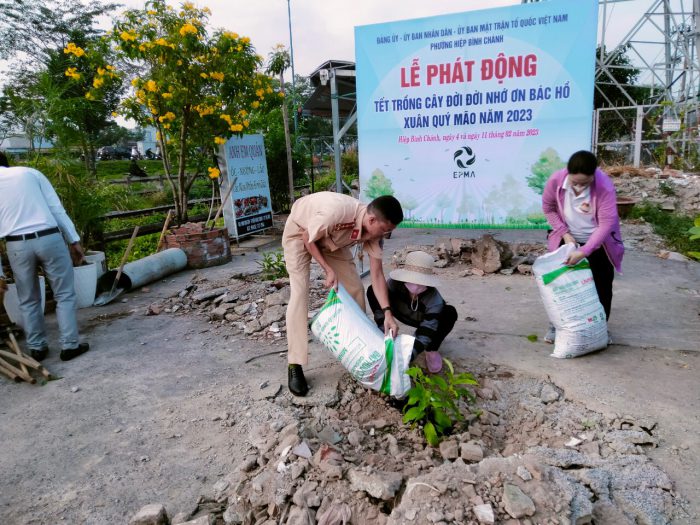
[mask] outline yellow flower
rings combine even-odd
[[[204,79],[208,78],[208,75],[206,73],[202,72],[201,74],[200,72],[200,77],[204,78]]]
[[[77,57],[80,57],[84,55],[85,51],[81,48],[75,45],[75,44],[71,42],[67,44],[66,48],[64,48],[64,53],[67,54],[73,54]]]
[[[219,178],[220,174],[220,170],[217,168],[213,167],[209,167],[208,170],[209,176],[211,179],[215,179]]]
[[[257,101],[253,101],[252,104],[251,104],[254,109],[257,109],[260,105],[261,104]]]
[[[230,127],[232,124],[232,120],[229,114],[223,114],[219,117],[222,119],[226,121],[229,125]]]
[[[110,71],[114,71],[115,70],[114,66],[110,65],[106,65],[106,69]]]
[[[224,31],[226,32],[223,32],[223,36],[233,39],[237,39],[239,36],[237,33],[228,31]]]
[[[102,76],[103,75],[107,72],[106,71],[104,68],[100,67],[98,67],[97,70],[98,75]]]
[[[138,49],[140,50],[138,51],[145,52],[147,48],[146,47],[144,44],[140,44]]]
[[[104,79],[99,77],[97,77],[93,79],[93,87],[97,89],[99,89],[104,83]]]
[[[137,37],[136,36],[136,35],[130,32],[126,31],[122,31],[121,35],[120,33],[120,38],[125,41],[135,41]]]
[[[75,80],[79,80],[81,77],[80,73],[78,73],[76,68],[74,67],[69,67],[65,72],[65,76],[69,77]]]
[[[214,142],[219,145],[224,144],[225,144],[226,140],[225,138],[219,137],[215,137]]]
[[[266,89],[266,91],[268,94],[273,92],[273,89],[272,88],[268,86]]]
[[[241,42],[245,44],[251,43],[250,42],[250,38],[248,37],[243,37],[242,39],[241,37]]]
[[[178,66],[182,66],[183,63],[182,60],[177,60],[177,64]]]
[[[255,92],[257,96],[261,98],[263,97],[265,92],[264,91],[263,89],[259,89]]]
[[[165,46],[168,47],[169,45],[169,43],[162,37],[158,39],[154,41],[154,43],[161,46]]]
[[[188,35],[189,34],[197,34],[198,32],[197,28],[193,25],[189,23],[186,23],[181,27],[179,31],[180,35],[184,37]]]
[[[146,99],[146,95],[145,91],[141,90],[137,90],[135,94],[137,99],[141,102],[145,102]]]
[[[157,119],[161,122],[174,120],[177,116],[172,112],[167,112],[167,113],[161,116]]]
[[[146,88],[148,91],[155,92],[157,91],[157,85],[155,81],[153,80],[149,80],[146,84]]]
[[[183,9],[187,9],[190,10],[194,9],[194,4],[191,2],[187,2],[183,3]]]
[[[244,120],[243,124],[245,127],[249,127],[250,123],[250,121],[248,120]]]
[[[170,124],[166,123],[167,124],[163,124],[163,128],[167,130],[170,129]]]
[[[131,84],[133,87],[137,87],[139,83],[140,79],[139,78],[135,78],[131,80]]]
[[[153,10],[148,10],[147,13],[149,15],[156,15],[157,13],[157,11]]]
[[[230,127],[230,130],[234,132],[239,132],[243,130],[243,126],[240,124],[235,124]]]
[[[212,78],[219,81],[223,81],[224,79],[224,73],[218,72],[213,72],[208,75]]]
[[[171,99],[173,95],[171,94],[173,93],[164,93],[160,96],[165,99]]]
[[[115,118],[119,116],[120,115],[116,112],[113,112],[111,113],[112,117],[116,117]]]
[[[157,131],[155,137],[157,141],[160,141],[162,137],[161,132],[159,131]]]
[[[92,93],[91,92],[87,92],[85,95],[85,98],[88,100],[94,100],[94,97]]]
[[[211,9],[205,6],[206,7],[202,8],[202,12],[207,13],[205,14],[211,15]]]
[[[285,97],[285,93],[283,92],[279,92],[278,95],[280,98],[284,98]]]

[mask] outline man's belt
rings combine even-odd
[[[57,227],[47,229],[27,234],[16,235],[12,235],[5,237],[5,240],[9,242],[12,241],[17,241],[28,240],[45,236],[60,232],[60,229]]]

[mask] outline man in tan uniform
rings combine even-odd
[[[290,391],[296,396],[305,396],[309,389],[301,367],[308,363],[308,317],[309,279],[311,258],[315,259],[325,272],[326,276],[324,285],[328,288],[336,288],[340,282],[364,311],[365,307],[364,287],[358,274],[349,248],[360,241],[370,257],[370,272],[373,289],[386,317],[384,325],[387,334],[391,329],[396,335],[398,326],[390,310],[386,280],[383,273],[381,239],[403,220],[403,213],[399,201],[392,196],[380,196],[366,206],[353,197],[333,192],[318,192],[301,198],[295,202],[285,226],[282,241],[286,266],[290,279],[291,295],[286,315],[288,348],[288,383]]]

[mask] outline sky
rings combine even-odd
[[[354,26],[371,24],[521,4],[520,0],[288,0],[243,0],[207,0],[192,2],[199,7],[209,7],[213,13],[210,19],[212,27],[221,27],[249,37],[259,54],[266,57],[276,44],[283,44],[289,48],[289,29],[288,6],[291,12],[292,37],[294,66],[296,75],[308,75],[324,62],[330,59],[354,61]],[[609,16],[607,47],[619,42],[639,18],[643,10],[652,4],[652,0],[629,0],[608,5]],[[144,0],[120,0],[128,8],[142,8]],[[179,6],[182,2],[169,0],[168,5]]]

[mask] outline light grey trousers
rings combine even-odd
[[[70,255],[61,233],[56,233],[47,236],[25,240],[6,242],[8,256],[16,285],[20,310],[23,317],[28,350],[37,350],[48,345],[45,328],[37,270],[40,265],[52,288],[56,302],[56,313],[59,330],[59,343],[62,350],[78,347],[79,339],[76,311],[76,296],[74,286],[74,273]]]

